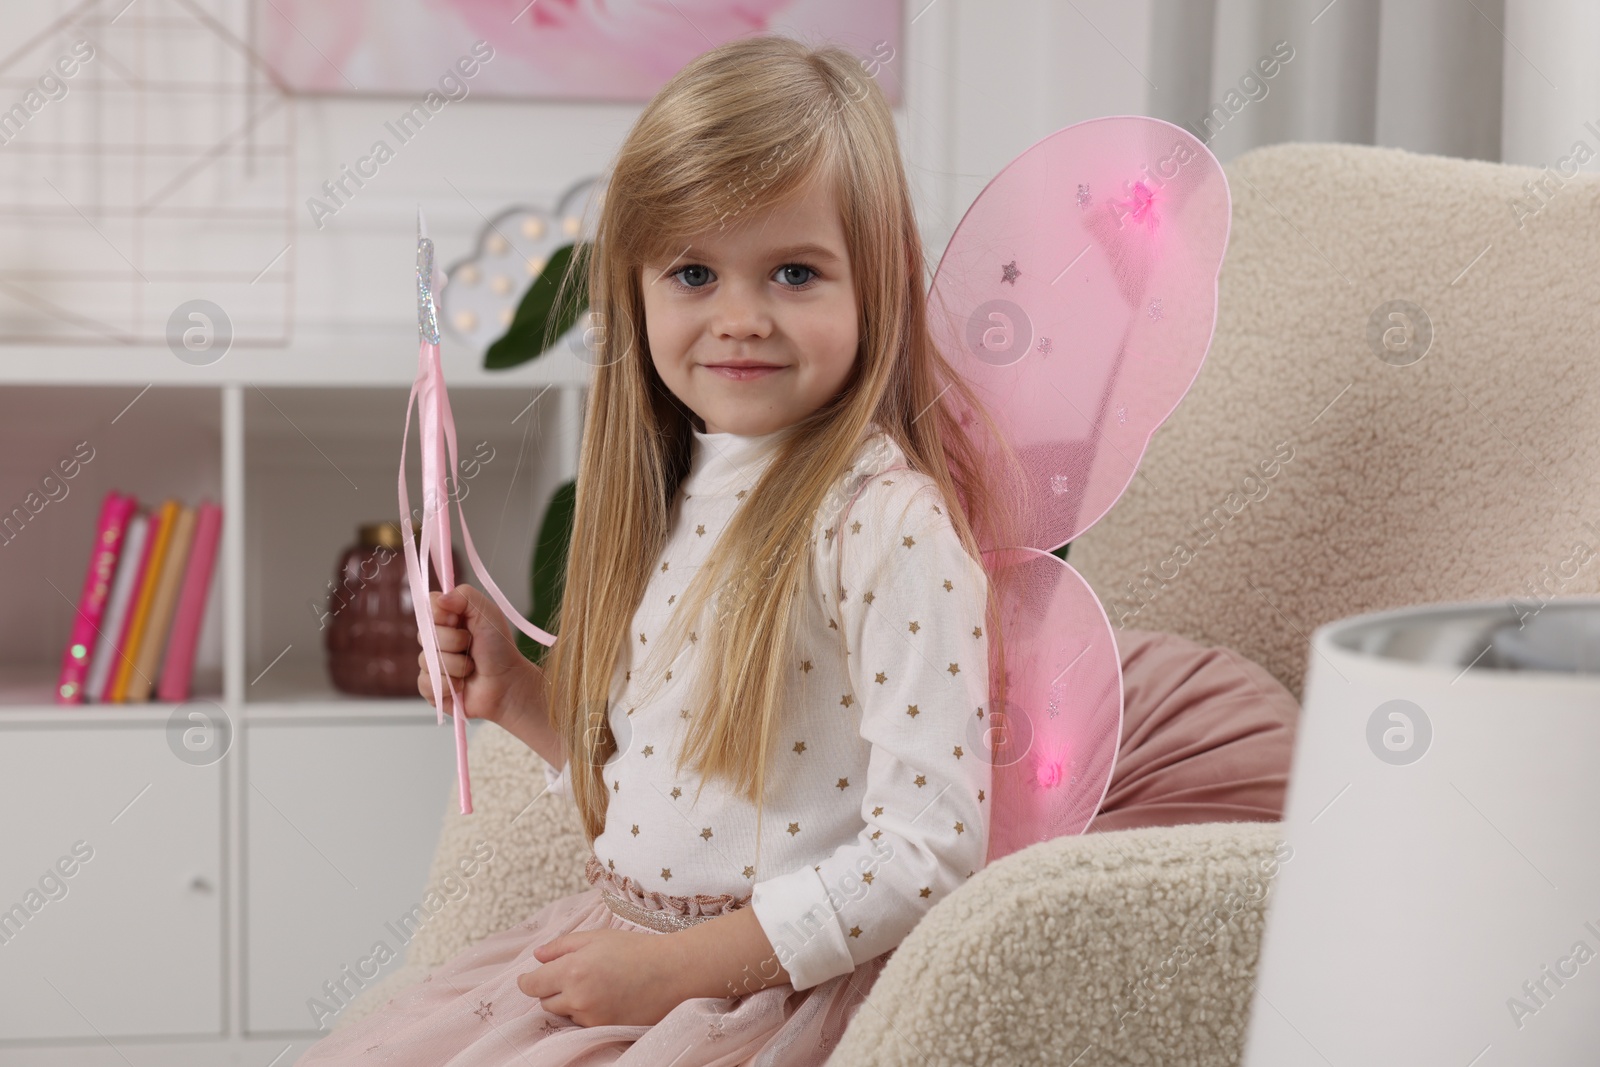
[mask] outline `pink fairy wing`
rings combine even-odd
[[[1082,832],[1095,815],[1107,789],[1119,747],[1122,715],[1122,681],[1117,643],[1102,606],[1080,574],[1052,554],[1028,548],[1015,548],[988,554],[984,562],[1002,591],[1000,603],[1008,682],[1003,699],[986,713],[981,744],[993,774],[988,863],[1043,840]]]
[[[1024,526],[1020,543],[1048,551],[1061,547],[1094,524],[1126,489],[1153,431],[1170,415],[1197,375],[1214,332],[1216,284],[1230,225],[1230,195],[1219,163],[1199,140],[1176,125],[1140,116],[1116,116],[1066,126],[1024,152],[989,183],[965,215],[941,259],[929,299],[930,324],[940,348],[974,388],[1018,455],[1024,475],[1004,477]]]
[[[1114,636],[1100,603],[1075,569],[1047,554],[1077,537],[1107,512],[1128,486],[1153,432],[1171,414],[1196,377],[1210,345],[1216,318],[1216,285],[1230,227],[1231,205],[1225,174],[1205,145],[1179,126],[1144,116],[1113,116],[1067,126],[1027,149],[990,182],[965,215],[942,257],[929,297],[930,328],[941,351],[970,386],[996,425],[998,439],[968,410],[958,414],[982,455],[987,478],[1015,525],[1014,544],[982,546],[1000,597],[1007,670],[1002,699],[990,712],[996,782],[990,860],[1049,837],[1083,831],[1103,799],[1120,741],[1121,677]]]

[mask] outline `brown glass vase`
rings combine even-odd
[[[374,697],[418,696],[419,656],[421,649],[399,526],[395,521],[361,525],[357,542],[342,552],[329,593],[324,621],[327,667],[333,686],[350,695]],[[465,573],[459,552],[452,545],[455,578],[459,584]],[[437,570],[429,566],[429,591],[441,591]],[[413,523],[413,545],[417,544],[420,531]]]

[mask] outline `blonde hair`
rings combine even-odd
[[[610,167],[590,254],[585,260],[591,308],[602,325],[580,456],[574,522],[554,643],[545,659],[551,719],[572,765],[572,789],[590,844],[603,831],[608,796],[601,770],[618,746],[609,726],[608,701],[635,612],[668,536],[672,504],[690,465],[694,415],[661,382],[648,352],[640,277],[644,264],[662,263],[697,237],[804,192],[814,178],[831,182],[840,208],[859,310],[859,345],[855,366],[840,393],[788,433],[676,608],[673,631],[680,636],[716,590],[719,621],[697,643],[702,665],[680,762],[707,779],[717,777],[758,806],[758,829],[770,743],[794,680],[794,632],[808,587],[813,523],[826,495],[850,464],[873,421],[900,446],[909,465],[934,480],[965,549],[981,562],[980,545],[1013,545],[1006,516],[982,478],[981,458],[956,419],[968,411],[993,433],[993,422],[932,342],[927,323],[924,257],[890,109],[858,59],[839,47],[813,48],[785,36],[744,37],[709,51],[679,71],[643,110]],[[1001,644],[995,582],[990,580],[987,627],[992,647]],[[990,676],[994,693],[1004,669]]]

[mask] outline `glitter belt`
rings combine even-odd
[[[585,876],[590,885],[600,887],[602,898],[611,910],[621,918],[663,933],[672,933],[747,906],[751,899],[750,895],[738,897],[731,894],[711,895],[675,896],[645,889],[630,878],[616,876],[592,853],[586,863]]]

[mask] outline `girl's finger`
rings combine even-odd
[[[442,651],[459,653],[467,651],[470,646],[471,636],[468,631],[453,628],[435,627],[438,646]]]
[[[540,1007],[554,1014],[558,1014],[549,1006],[558,1001],[560,994],[547,975],[541,973],[540,968],[518,975],[517,984],[520,991],[541,1001]]]
[[[441,651],[440,664],[445,674],[458,679],[464,679],[474,672],[474,662],[470,656],[451,652]],[[426,652],[419,652],[420,683],[426,681],[428,676]]]
[[[446,595],[436,591],[430,591],[430,598],[431,612],[435,623],[443,625],[455,626],[459,624],[459,616],[455,608],[455,600],[450,601],[451,607],[444,606],[440,601]]]

